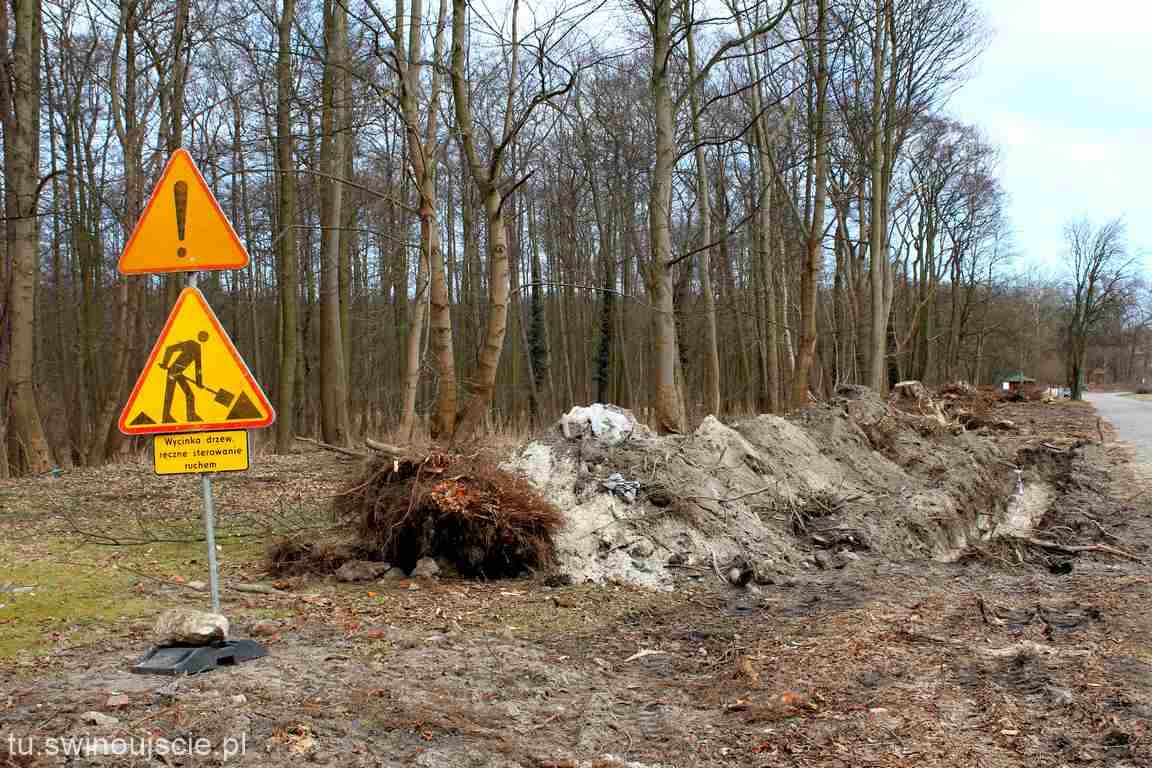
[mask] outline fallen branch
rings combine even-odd
[[[1066,545],[1029,536],[1011,535],[1005,538],[1016,540],[1039,548],[1071,554],[1079,554],[1087,552],[1094,552],[1113,555],[1137,563],[1144,563],[1142,559],[1132,554],[1114,547],[1099,544],[1087,545]]]
[[[308,443],[316,446],[322,449],[334,452],[339,454],[361,459],[369,457],[366,454],[347,448],[326,443],[310,438],[295,435],[294,439],[298,441]]]
[[[1098,521],[1091,517],[1082,513],[1083,517],[1095,525],[1101,534],[1106,537],[1118,542],[1121,541],[1121,538],[1110,532],[1101,525]]]
[[[699,495],[685,496],[684,499],[689,500],[702,500],[711,501],[719,503],[729,503],[741,500],[750,497],[774,491],[774,487],[763,487],[765,488],[730,497],[719,497]]]
[[[372,450],[394,456],[400,456],[404,454],[404,450],[397,446],[376,441],[366,437],[365,444]]]

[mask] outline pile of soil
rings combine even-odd
[[[994,536],[1020,533],[1020,521],[1038,525],[1061,496],[1049,481],[1068,477],[1073,464],[1039,466],[1032,455],[1016,456],[1021,447],[966,428],[917,383],[888,402],[864,387],[843,387],[829,403],[812,406],[789,418],[762,415],[727,425],[710,416],[690,435],[653,437],[641,429],[628,441],[613,446],[586,435],[570,441],[558,433],[528,444],[503,466],[526,476],[548,500],[565,511],[569,524],[555,535],[558,568],[577,582],[621,582],[669,589],[685,578],[726,577],[734,563],[764,583],[801,568],[838,566],[867,552],[892,560],[923,559],[954,561]],[[618,490],[621,481],[634,483],[635,502]],[[984,400],[980,392],[970,391],[963,401]]]
[[[819,549],[833,553],[868,551],[897,559],[908,557],[950,559],[1002,515],[1016,481],[1010,456],[993,442],[958,429],[939,418],[902,412],[865,387],[846,387],[828,404],[813,406],[788,419],[766,414],[727,425],[710,416],[689,436],[638,437],[611,447],[586,436],[571,442],[557,435],[528,444],[504,466],[526,475],[568,518],[568,526],[557,534],[558,566],[577,581],[618,581],[669,589],[681,575],[697,576],[740,559],[753,563],[760,578],[822,560],[812,555]],[[640,484],[635,504],[605,486],[613,474]]]

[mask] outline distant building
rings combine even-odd
[[[1003,384],[1003,389],[1010,391],[1016,391],[1027,385],[1035,384],[1036,380],[1032,378],[1025,376],[1021,371],[1006,378]]]

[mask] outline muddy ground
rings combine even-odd
[[[348,586],[316,578],[289,580],[277,594],[224,593],[235,635],[258,634],[271,653],[266,659],[176,682],[132,675],[125,670],[147,646],[148,624],[159,607],[207,603],[187,582],[203,576],[196,544],[146,547],[83,543],[72,529],[121,532],[149,516],[196,525],[191,482],[156,480],[140,465],[62,478],[5,484],[0,490],[0,526],[7,537],[0,566],[27,575],[31,559],[50,558],[120,576],[114,583],[86,582],[84,589],[108,591],[126,607],[77,624],[45,615],[24,648],[0,659],[0,766],[77,765],[368,765],[460,768],[671,766],[1141,766],[1152,764],[1147,726],[1152,713],[1152,600],[1148,565],[1094,552],[1072,556],[1003,546],[977,547],[951,564],[864,552],[828,570],[800,565],[769,584],[738,590],[705,569],[670,592],[623,586],[549,586],[531,579],[483,583],[446,580]],[[1041,451],[1057,495],[1036,533],[1061,541],[1107,544],[1145,558],[1152,544],[1152,468],[1131,462],[1131,452],[1082,404],[1021,403],[996,405],[994,413],[1019,427],[994,438],[1006,452]],[[259,548],[244,537],[259,510],[282,509],[277,526],[324,517],[326,501],[356,470],[327,454],[257,462],[259,470],[222,482],[223,525],[239,537],[222,542],[227,581],[263,580]],[[158,755],[147,757],[50,754],[48,738],[205,738],[211,755]],[[0,596],[0,634],[21,629],[24,595]],[[52,590],[66,590],[73,580],[42,577]],[[89,712],[116,718],[92,725]]]

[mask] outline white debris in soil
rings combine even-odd
[[[1049,484],[1043,482],[1025,483],[1019,492],[1010,500],[1004,519],[993,531],[992,537],[1030,535],[1038,524],[1048,509],[1054,497],[1054,491]]]
[[[571,440],[586,436],[590,436],[608,445],[616,445],[628,439],[636,431],[638,424],[633,414],[628,410],[612,405],[596,403],[586,407],[574,407],[559,419],[558,425],[565,439]]]
[[[628,544],[632,541],[639,543],[641,537],[625,527],[623,516],[628,507],[610,492],[595,488],[585,499],[578,498],[576,493],[577,479],[576,459],[558,453],[544,443],[534,442],[525,447],[507,466],[525,476],[539,488],[545,497],[565,513],[568,525],[554,537],[561,570],[577,582],[626,582],[654,588],[671,589],[672,578],[663,568],[655,569],[644,558],[634,559]]]

